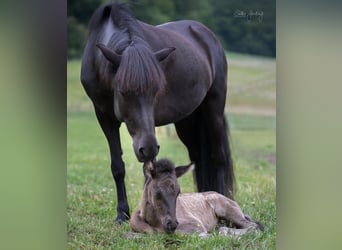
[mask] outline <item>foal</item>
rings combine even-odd
[[[219,220],[224,220],[227,224],[231,223],[236,227],[241,229],[229,229],[232,234],[242,234],[246,232],[250,229],[254,230],[256,229],[263,230],[262,225],[257,222],[252,221],[248,216],[245,216],[238,204],[234,201],[216,192],[209,192],[180,194],[180,188],[177,179],[179,177],[191,169],[192,165],[176,167],[169,161],[164,159],[158,161],[145,163],[143,168],[144,170],[145,181],[143,195],[140,205],[140,210],[134,212],[130,221],[130,225],[133,230],[140,233],[166,232],[169,233],[177,232],[184,233],[202,233],[206,234],[215,228]]]

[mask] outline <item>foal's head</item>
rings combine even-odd
[[[165,232],[169,233],[174,232],[178,224],[176,216],[176,205],[177,197],[180,193],[180,189],[177,178],[190,170],[193,165],[181,166],[175,168],[174,164],[168,160],[164,159],[152,162],[150,161],[144,164],[145,186],[144,194],[145,204],[149,204],[152,208],[152,218],[148,218],[147,220],[156,221],[161,224]]]

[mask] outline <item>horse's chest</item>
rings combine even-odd
[[[114,114],[113,109],[113,92],[109,91],[104,87],[102,87],[99,83],[88,87],[86,91],[88,95],[97,109],[104,113],[112,115]]]

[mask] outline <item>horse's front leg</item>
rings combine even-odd
[[[119,130],[120,124],[114,117],[103,113],[95,107],[96,116],[105,135],[107,139],[109,145],[111,158],[111,171],[116,185],[117,195],[117,216],[116,221],[119,223],[126,221],[130,218],[129,208],[127,198],[125,184],[124,180],[125,174],[125,168],[124,163],[122,159],[122,152],[120,138]]]

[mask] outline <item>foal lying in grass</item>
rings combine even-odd
[[[144,163],[144,171],[145,181],[143,195],[140,205],[140,210],[134,212],[130,221],[130,225],[133,231],[141,233],[165,232],[168,233],[178,232],[183,233],[196,233],[205,234],[214,229],[217,225],[219,220],[224,220],[229,225],[230,223],[238,229],[229,229],[231,234],[244,234],[248,229],[257,230],[263,230],[262,226],[258,223],[253,221],[247,216],[245,216],[238,204],[234,201],[216,192],[209,192],[180,194],[180,189],[177,178],[187,172],[191,167],[191,165],[187,166],[176,167],[169,161],[164,159],[159,161]]]

